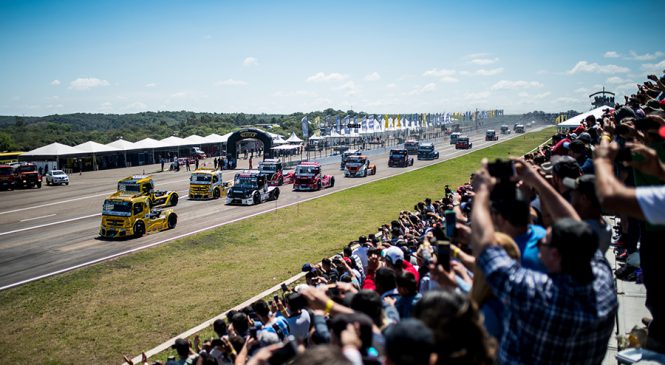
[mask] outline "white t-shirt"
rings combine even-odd
[[[658,186],[652,186],[636,187],[636,199],[647,221],[652,224],[665,224],[665,185]]]

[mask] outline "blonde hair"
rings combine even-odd
[[[476,266],[473,271],[474,273],[472,288],[470,294],[471,299],[480,307],[485,301],[492,297],[492,293],[483,273]],[[509,256],[519,262],[521,260],[521,256],[519,248],[513,239],[509,236],[503,233],[495,232],[495,240],[498,245],[504,249]]]

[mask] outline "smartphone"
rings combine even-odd
[[[258,329],[255,327],[249,329],[249,334],[251,338],[256,339],[257,339],[257,337]]]
[[[273,298],[273,299],[275,303],[279,303],[279,295],[275,294]]]
[[[450,246],[450,242],[444,241],[437,245],[437,260],[439,264],[443,266],[446,271],[450,271],[450,250],[451,252]]]
[[[456,215],[455,211],[451,210],[446,210],[444,213],[445,220],[446,226],[446,236],[450,239],[451,239],[455,236],[456,232]]]
[[[294,358],[297,354],[297,342],[294,336],[288,336],[288,341],[280,348],[274,351],[268,361],[269,365],[279,365],[284,364]]]
[[[286,284],[284,283],[281,284],[281,289],[283,292],[287,292],[289,290]]]
[[[490,175],[496,178],[501,181],[509,181],[511,177],[515,176],[515,170],[513,161],[503,161],[497,159],[496,161],[488,164],[488,171]]]

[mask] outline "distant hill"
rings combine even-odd
[[[222,135],[243,126],[264,124],[277,126],[271,132],[288,136],[293,131],[301,137],[301,120],[304,113],[296,113],[288,115],[268,114],[250,114],[236,113],[230,114],[208,113],[197,113],[185,111],[165,111],[161,112],[146,112],[131,114],[99,114],[81,113],[40,117],[0,116],[0,151],[28,151],[55,142],[71,145],[75,145],[92,140],[103,144],[111,142],[121,137],[130,141],[137,141],[147,137],[161,139],[173,135],[184,137],[195,134],[205,136],[214,133]],[[311,122],[315,122],[318,116],[323,123],[326,117],[332,122],[338,117],[342,118],[346,115],[367,115],[361,112],[327,109],[306,114]],[[549,116],[541,112],[535,112],[514,117],[515,119],[530,118],[537,120],[544,120]],[[509,119],[514,116],[504,116],[503,118]]]

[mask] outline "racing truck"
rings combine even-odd
[[[260,173],[266,176],[268,183],[272,186],[280,186],[284,184],[289,184],[293,183],[294,175],[292,171],[284,175],[283,167],[282,163],[280,159],[265,159],[259,163],[258,169]]]
[[[511,134],[511,129],[510,131],[509,126],[504,124],[505,125],[501,125],[500,130],[501,130],[501,134]]]
[[[177,216],[172,208],[162,209],[151,208],[150,197],[142,195],[119,195],[114,197],[110,197],[104,201],[102,209],[102,219],[99,234],[100,238],[117,238],[140,237],[147,233],[156,232],[174,228],[177,223]]]
[[[409,155],[415,155],[418,153],[419,143],[418,141],[414,140],[406,140],[404,144],[404,148],[405,148]]]
[[[13,167],[9,165],[0,165],[0,188],[5,189],[14,189],[16,181]]]
[[[376,168],[375,164],[371,164],[367,156],[363,155],[353,155],[355,156],[350,156],[347,160],[344,171],[344,177],[365,177],[369,175],[376,175]]]
[[[472,144],[470,141],[468,136],[459,136],[455,145],[455,149],[470,149],[472,148]]]
[[[119,180],[118,184],[117,193],[112,194],[110,198],[126,195],[132,196],[137,195],[147,196],[152,207],[176,206],[178,202],[178,193],[171,191],[155,191],[152,176],[136,175]]]
[[[485,140],[486,141],[497,141],[498,139],[498,135],[497,135],[495,130],[494,130],[491,129],[486,131]]]
[[[209,168],[199,168],[192,173],[190,177],[189,200],[216,199],[227,195],[228,188],[232,185],[232,181],[228,181],[224,182],[222,178],[222,171]]]
[[[25,162],[14,165],[14,179],[16,187],[22,187],[35,188],[33,187],[41,188],[42,184],[42,177],[39,173],[35,164],[31,163],[26,163]]]
[[[423,143],[419,145],[418,154],[418,160],[431,160],[438,159],[439,157],[439,153],[435,148],[433,143]]]
[[[518,124],[514,126],[515,133],[525,133],[525,126],[522,124]]]
[[[412,166],[414,162],[413,158],[409,157],[408,151],[405,149],[391,149],[388,162],[388,167],[405,167]]]
[[[461,133],[457,132],[452,132],[450,136],[450,144],[455,144],[457,143],[457,139],[461,136]]]
[[[225,204],[230,205],[234,204],[243,205],[252,205],[259,204],[266,201],[277,200],[279,196],[280,192],[279,188],[271,186],[267,180],[266,176],[262,174],[257,170],[246,170],[236,174],[234,180],[233,185],[228,191]]]
[[[335,180],[333,176],[329,175],[323,175],[322,173],[321,164],[317,162],[303,162],[298,164],[295,169],[293,191],[300,191],[308,190],[317,191],[323,188],[330,188],[334,186]]]
[[[352,156],[357,156],[363,154],[358,150],[348,150],[341,153],[341,162],[340,169],[343,170],[345,169],[345,165],[347,160]]]
[[[206,153],[199,147],[192,147],[190,152],[191,158],[195,159],[200,160],[206,159],[207,157]]]

